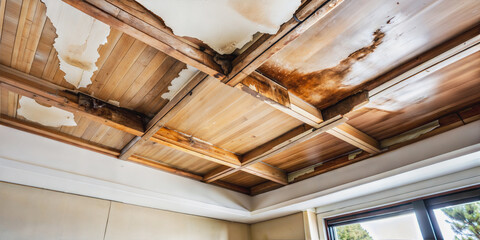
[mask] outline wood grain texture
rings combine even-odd
[[[214,79],[207,79],[203,88],[193,92],[191,101],[180,109],[178,113],[170,120],[166,123],[166,127],[178,130],[190,135],[200,138],[217,146],[239,154],[243,153],[278,136],[287,131],[301,124],[301,122],[273,108],[267,104],[239,90],[225,85]]]
[[[84,94],[77,94],[37,78],[6,67],[0,66],[0,82],[3,87],[22,95],[36,100],[40,102],[54,106],[64,110],[79,114],[92,120],[100,122],[107,125],[132,134],[137,135],[142,135],[144,130],[143,123],[143,118],[140,114],[105,103]]]
[[[329,14],[314,25],[262,65],[258,70],[262,73],[285,86],[288,90],[320,109],[330,106],[354,92],[364,89],[368,82],[435,46],[476,25],[480,20],[478,13],[480,7],[475,0],[465,1],[460,4],[448,0],[423,2],[413,0],[393,1],[369,0],[361,1],[345,2],[341,4]],[[351,42],[350,39],[359,39]],[[408,16],[404,15],[408,11]]]
[[[200,157],[169,147],[159,144],[155,142],[148,142],[138,147],[138,148],[134,156],[141,157],[154,161],[158,162],[165,165],[202,176],[208,172],[222,165],[220,165],[214,162],[206,160]]]
[[[405,107],[391,111],[386,111],[380,107],[376,108],[364,108],[346,115],[350,119],[348,123],[363,132],[379,140],[391,137],[405,131],[432,121],[447,113],[461,109],[480,100],[480,58],[480,51],[472,55],[433,73],[419,80],[413,81],[406,80],[405,86],[396,91],[396,96],[410,96],[404,104]],[[384,106],[388,106],[394,103],[397,98],[393,97],[389,102],[385,102]]]

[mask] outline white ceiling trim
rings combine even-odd
[[[448,175],[452,176],[448,181],[466,183],[480,177],[480,172],[467,170],[480,166],[480,120],[450,131],[384,154],[269,192],[253,197],[132,163],[128,162],[28,133],[5,127],[0,125],[0,181],[8,182],[93,197],[166,210],[239,222],[251,223],[285,215],[310,208],[322,206],[391,189]],[[451,189],[454,185],[444,184],[444,189],[435,188],[436,191]],[[452,179],[456,176],[464,180]]]

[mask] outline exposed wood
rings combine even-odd
[[[340,101],[334,105],[326,108],[322,110],[322,113],[325,119],[331,119],[337,117],[342,116],[348,113],[356,110],[359,109],[364,106],[369,102],[368,92],[367,91],[363,91],[358,93],[357,93],[346,98]]]
[[[233,168],[229,170],[225,170],[220,173],[212,174],[214,178],[219,179],[225,177],[259,162],[294,146],[300,143],[308,140],[323,133],[332,128],[344,123],[347,120],[343,118],[337,118],[323,123],[326,124],[325,125],[317,129],[304,125],[298,127],[269,142],[262,145],[248,152],[242,156],[242,166],[238,168]]]
[[[332,170],[351,164],[368,158],[374,155],[371,154],[366,152],[362,152],[360,153],[354,157],[350,155],[342,156],[338,158],[333,159],[322,164],[316,167],[315,167],[313,171],[297,177],[291,182],[293,183],[312,177]]]
[[[206,74],[199,72],[176,94],[174,98],[165,105],[149,122],[146,127],[147,130],[145,132],[140,138],[135,138],[127,145],[123,148],[121,154],[119,158],[125,160],[132,156],[138,146],[150,140],[150,139],[158,130],[164,126],[166,122],[175,116],[182,107],[191,101],[193,92],[197,86],[201,87],[201,83],[204,81],[207,76]]]
[[[283,185],[287,185],[288,184],[287,177],[286,173],[282,170],[274,167],[262,162],[258,162],[254,164],[249,165],[241,170],[257,176],[270,180]]]
[[[58,141],[66,143],[79,147],[104,154],[111,156],[117,157],[120,152],[112,148],[105,147],[90,141],[67,134],[42,126],[42,125],[20,120],[3,114],[0,117],[0,124],[17,129],[35,134],[52,139]]]
[[[470,48],[478,43],[480,38],[480,25],[477,25],[472,28],[454,37],[431,49],[423,53],[407,62],[379,77],[372,81],[366,88],[369,92],[370,96],[376,95],[389,87],[394,86],[395,84],[415,75],[437,64],[442,64],[442,62],[450,58],[456,59],[458,60],[466,56],[462,55],[455,57],[455,55],[464,51]],[[467,53],[473,53],[470,49]],[[446,63],[452,63],[451,59]]]
[[[307,173],[299,176],[294,179],[292,183],[298,182],[314,176],[348,165],[381,154],[385,153],[422,140],[439,134],[453,129],[461,126],[465,124],[459,116],[461,112],[467,111],[471,111],[477,104],[470,107],[468,107],[455,113],[451,113],[443,116],[432,122],[435,122],[440,125],[433,130],[418,136],[416,138],[410,139],[404,142],[400,142],[388,147],[386,150],[379,153],[375,153],[361,152],[357,154],[350,154],[338,157],[327,161],[314,167],[314,170]],[[472,113],[469,117],[476,117],[480,119],[480,112]],[[252,195],[255,195],[252,189]],[[303,169],[298,171],[305,171]]]
[[[260,39],[261,43],[253,46],[256,48],[249,51],[244,52],[245,56],[241,56],[233,62],[233,70],[224,81],[231,86],[234,86],[241,82],[244,78],[254,71],[271,57],[297,38],[303,33],[343,2],[343,0],[331,0],[327,3],[323,0],[319,0],[317,1],[308,1],[309,6],[305,6],[301,8],[298,17],[305,20],[299,23],[293,18],[282,25],[279,31],[274,36],[266,36]],[[311,10],[316,9],[315,12]]]
[[[273,182],[269,182],[271,181],[263,183],[257,185],[250,188],[250,194],[253,196],[270,191],[280,188],[283,185]]]
[[[203,179],[203,181],[208,182],[206,183],[217,181],[217,180],[222,178],[224,174],[228,173],[228,172],[232,171],[233,168],[232,168],[225,166],[219,166],[205,175]]]
[[[198,181],[202,180],[202,176],[199,176],[185,171],[168,166],[162,164],[158,162],[147,159],[137,156],[132,156],[127,160],[129,161],[137,163],[157,169],[177,175],[193,179]]]
[[[372,153],[378,153],[381,151],[379,142],[366,134],[362,132],[350,125],[345,123],[329,130],[326,132],[353,145],[367,152]]]
[[[3,25],[4,21],[3,21],[5,14],[6,4],[6,0],[0,0],[0,40],[2,36]]]
[[[0,65],[0,82],[1,86],[11,91],[30,98],[34,99],[39,102],[72,112],[114,128],[136,135],[142,135],[144,130],[143,126],[144,118],[142,114],[134,112],[130,110],[117,107],[81,93],[73,92],[27,74],[22,73],[13,69]]]
[[[422,79],[431,74],[475,53],[480,51],[480,34],[479,34],[457,46],[425,62],[414,67],[385,83],[369,91],[369,98],[373,100],[389,94],[394,91],[408,84],[407,79],[411,81]]]
[[[93,17],[121,31],[130,35],[163,52],[216,78],[221,79],[226,78],[220,66],[213,60],[213,56],[206,53],[188,44],[174,36],[157,28],[158,24],[153,27],[150,23],[153,21],[144,22],[147,18],[151,20],[151,16],[138,18],[121,9],[124,5],[119,8],[107,2],[78,0],[63,0],[67,3]],[[123,3],[129,5],[131,9],[144,9],[141,5],[133,1],[124,1]],[[143,16],[148,15],[148,11],[144,10],[135,12]]]
[[[322,123],[321,127],[317,129],[311,127],[311,126],[304,124],[289,131],[275,139],[260,146],[248,152],[242,156],[242,167],[248,166],[250,164],[256,163],[269,158],[298,144],[314,137],[346,122],[347,119],[343,118],[344,115],[365,105],[368,101],[368,92],[362,92],[357,94],[353,95],[330,107],[324,110],[328,113],[328,118],[325,118],[326,121]],[[210,181],[223,178],[236,172],[242,168],[221,169],[219,168],[207,174],[207,180]]]
[[[237,185],[222,181],[214,181],[216,182],[212,182],[212,184],[225,188],[238,192],[243,193],[249,195],[250,195],[250,190],[247,188]]]
[[[314,127],[319,127],[323,120],[321,112],[313,106],[304,101],[287,91],[287,89],[270,79],[257,72],[253,72],[250,76],[246,77],[242,82],[236,85],[236,87],[249,94],[267,103],[277,109],[297,119]]]
[[[188,153],[197,156],[226,166],[235,167],[239,166],[241,162],[239,157],[233,153],[210,144],[180,132],[163,127],[161,127],[150,140]]]
[[[466,124],[477,120],[480,119],[480,104],[477,104],[475,105],[458,112],[458,114],[461,118],[464,123],[466,123]]]
[[[153,136],[152,136],[150,140],[158,143],[193,155],[228,167],[237,168],[241,165],[240,157],[229,151],[222,149],[183,133],[163,127]],[[287,184],[286,173],[279,169],[263,163],[259,163],[253,164],[241,170],[251,174],[273,181],[283,184]],[[207,178],[206,181],[209,182],[216,180],[216,178]]]

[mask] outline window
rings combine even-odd
[[[465,240],[480,240],[480,188],[465,191],[428,198],[421,199],[385,208],[371,210],[353,214],[326,219],[329,240],[366,240],[389,239],[426,239]]]

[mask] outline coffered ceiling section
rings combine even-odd
[[[174,174],[250,195],[261,194],[404,146],[480,119],[480,5],[477,0],[454,1],[446,0],[261,0],[170,0],[0,0],[0,124],[53,139]]]

